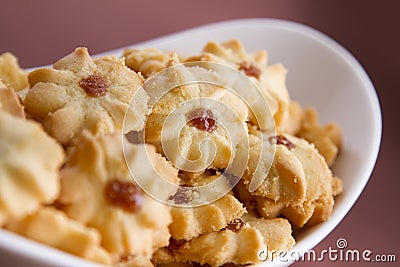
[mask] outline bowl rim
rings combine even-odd
[[[184,37],[191,34],[224,29],[253,27],[257,26],[267,27],[282,30],[292,31],[305,36],[319,43],[328,48],[344,61],[355,72],[362,83],[362,88],[366,91],[371,109],[372,118],[374,127],[373,132],[373,144],[371,144],[371,152],[365,160],[369,163],[359,176],[363,178],[356,186],[353,190],[353,194],[349,198],[347,205],[339,210],[334,210],[331,217],[328,221],[313,227],[313,232],[306,238],[308,243],[304,242],[295,245],[294,249],[302,254],[313,248],[327,236],[339,223],[350,210],[360,195],[367,183],[373,171],[379,152],[382,135],[382,116],[378,96],[372,82],[363,67],[349,51],[336,41],[327,35],[309,26],[299,23],[287,20],[266,18],[246,18],[244,19],[235,19],[212,23],[187,29],[130,45],[100,53],[93,55],[96,57],[108,55],[121,55],[126,48],[150,46],[170,41],[171,39]],[[26,258],[51,265],[60,265],[59,259],[63,259],[67,260],[75,266],[102,266],[41,244],[7,231],[0,229],[0,249],[5,250]],[[285,266],[293,262],[267,262],[268,266]],[[26,69],[29,71],[39,68],[39,67]]]

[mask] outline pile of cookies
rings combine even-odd
[[[343,183],[330,169],[340,151],[342,140],[340,128],[335,124],[320,125],[317,113],[313,108],[304,109],[290,98],[286,84],[286,70],[281,64],[268,65],[266,52],[247,53],[239,41],[233,40],[222,43],[209,42],[199,55],[185,57],[173,52],[165,52],[152,48],[126,50],[122,58],[111,56],[92,59],[86,48],[80,48],[56,62],[52,68],[41,68],[28,73],[20,68],[15,57],[7,52],[0,56],[0,227],[88,260],[107,265],[138,267],[145,266],[239,266],[260,263],[259,252],[267,246],[269,250],[290,250],[295,243],[293,231],[329,220],[334,204],[334,197],[343,191]],[[242,73],[255,85],[268,104],[273,121],[256,119],[252,111],[241,99],[223,88],[207,85],[186,84],[172,89],[155,103],[153,97],[175,83],[184,83],[188,76],[198,78],[211,75],[216,81],[230,83],[229,79],[195,64],[200,61],[223,64]],[[196,207],[184,207],[174,204],[185,204],[192,200],[192,188],[210,183],[228,168],[232,156],[242,142],[249,145],[248,163],[243,174],[235,179],[229,192],[214,202]],[[164,129],[171,113],[190,101],[184,112],[173,115],[173,120],[186,122],[178,133]],[[139,180],[156,189],[158,199],[148,195],[132,176],[132,167],[138,168]],[[183,186],[175,192],[154,185],[159,174],[172,185]],[[198,148],[204,139],[212,140],[216,153],[201,153]],[[189,172],[181,163],[182,158],[208,167]],[[213,104],[195,100],[204,98],[211,99],[234,111],[234,117]],[[256,190],[251,190],[251,179],[257,173],[262,173],[265,178]],[[233,132],[227,133],[222,122],[241,126],[245,133]],[[168,72],[154,83],[147,83],[165,69],[179,66],[176,71]],[[273,157],[263,156],[264,151],[273,151]],[[167,154],[164,143],[171,144]],[[194,63],[189,67],[183,63]]]

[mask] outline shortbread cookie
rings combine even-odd
[[[75,148],[73,148],[65,167],[61,171],[62,192],[58,201],[62,204],[68,216],[88,226],[96,228],[102,236],[102,246],[113,255],[114,259],[131,255],[136,256],[141,256],[149,258],[155,249],[167,245],[170,235],[168,229],[171,219],[169,207],[146,195],[133,180],[127,167],[122,149],[122,135],[118,133],[97,137],[85,132],[79,139]],[[137,150],[145,145],[125,144],[124,151],[128,165],[137,161],[141,162],[144,156],[138,155]],[[166,180],[174,180],[177,175],[177,171],[160,157],[150,157],[158,162],[153,162],[156,167],[164,166],[159,172],[165,175],[175,175]],[[146,173],[142,172],[141,179],[151,183],[156,183],[153,171],[145,167]],[[155,154],[154,150],[149,149],[147,152]],[[138,151],[147,154],[145,150]]]
[[[257,198],[256,202],[260,205],[259,212],[268,218],[282,214],[298,227],[303,227],[310,219],[309,226],[327,220],[331,213],[333,205],[332,182],[332,174],[323,158],[318,152],[314,146],[306,141],[289,135],[282,135],[278,138],[274,137],[276,144],[275,158],[271,170],[266,179],[258,189],[252,194],[263,198]],[[284,181],[290,181],[283,184],[285,189],[283,194],[271,194],[271,181],[278,181],[280,185]],[[301,190],[305,193],[302,198],[293,197],[300,191],[299,183],[304,185]],[[247,179],[244,177],[243,183],[247,186]],[[272,197],[275,195],[280,197]],[[291,196],[288,200],[287,196]]]
[[[267,101],[270,109],[274,117],[276,127],[279,129],[286,119],[288,119],[288,110],[290,101],[288,91],[286,85],[286,70],[281,64],[271,65],[267,65],[267,57],[265,51],[260,51],[254,54],[250,54],[246,52],[242,44],[237,40],[231,40],[220,44],[214,42],[210,42],[206,44],[201,55],[187,58],[186,61],[194,61],[198,60],[205,61],[211,61],[226,64],[242,72],[255,83]],[[269,125],[257,120],[254,116],[250,116],[250,121],[264,130],[272,130],[267,128]]]
[[[64,153],[62,148],[52,139],[46,134],[40,125],[35,122],[24,120],[8,114],[0,109],[0,215],[0,226],[31,213],[35,211],[42,204],[52,203],[59,194],[59,175],[58,171],[64,159]]]
[[[272,200],[278,201],[286,205],[290,204],[294,205],[302,203],[305,199],[306,195],[306,175],[300,160],[296,156],[293,152],[295,148],[293,143],[283,135],[270,135],[259,132],[251,132],[249,136],[250,154],[247,168],[242,180],[247,189],[251,190],[251,183],[255,183],[258,179],[262,179],[259,187],[251,194],[262,197]]]
[[[157,251],[153,256],[153,262],[158,263],[185,262],[196,262],[202,264],[208,264],[212,266],[220,266],[227,263],[242,264],[253,264],[259,262],[258,257],[258,253],[264,246],[263,236],[259,231],[245,224],[238,228],[232,227],[233,230],[225,229],[218,232],[213,232],[201,235],[189,241],[171,241],[169,247]]]
[[[165,53],[158,49],[152,48],[146,48],[144,49],[126,49],[123,54],[123,57],[125,57],[125,62],[128,67],[133,70],[142,74],[146,78],[153,74],[154,74],[166,68],[170,64],[170,60],[174,57],[178,56],[174,53]]]
[[[139,131],[144,127],[144,120],[148,110],[147,105],[148,97],[141,87],[142,78],[125,66],[123,59],[118,59],[112,56],[108,56],[92,60],[86,48],[77,48],[73,53],[63,58],[54,64],[52,69],[48,68],[39,69],[29,73],[29,83],[31,88],[24,99],[25,110],[32,115],[34,119],[42,122],[47,132],[62,144],[67,145],[84,129],[88,130],[96,135],[109,133],[123,129],[125,133],[132,130]]]
[[[20,68],[17,58],[13,54],[9,53],[4,53],[0,55],[0,78],[6,85],[11,87],[13,90],[18,91],[22,90],[28,87],[29,85],[28,83],[27,72]]]
[[[80,223],[67,217],[64,212],[55,209],[50,207],[43,207],[34,213],[8,226],[8,229],[24,236],[67,252],[89,260],[105,264],[111,264],[111,256],[100,246],[101,238],[99,232],[92,228],[86,227]]]
[[[328,123],[327,125],[323,126],[320,125],[317,112],[314,108],[307,108],[305,111],[305,115],[303,123],[300,131],[297,136],[304,138],[315,145],[319,152],[325,159],[328,165],[331,166],[334,162],[341,148],[342,144],[342,136],[340,127],[334,123]]]
[[[217,83],[221,83],[219,75],[215,72],[197,66],[189,67],[182,65],[177,65],[176,67],[165,70],[146,81],[144,87],[154,103],[146,125],[146,141],[153,144],[172,162],[180,169],[194,172],[204,170],[205,168],[224,169],[229,165],[229,161],[235,156],[235,150],[238,143],[247,138],[247,126],[245,122],[248,117],[248,111],[245,103],[231,92],[220,86],[194,83],[181,85],[185,83],[204,79],[213,80]],[[156,98],[163,95],[161,99]],[[207,142],[208,138],[212,142]]]
[[[7,112],[12,115],[17,116],[15,117],[25,118],[25,114],[24,109],[20,102],[20,100],[18,96],[13,89],[9,88],[3,83],[1,79],[0,80],[0,110]]]
[[[310,145],[305,141],[301,142],[306,146],[302,147],[300,142],[295,145],[302,149],[299,149],[295,152],[299,159],[302,163],[306,177],[307,187],[306,198],[304,202],[298,205],[290,205],[282,210],[282,214],[298,227],[303,227],[304,225],[311,226],[328,220],[331,214],[334,203],[332,189],[332,174],[321,155],[319,155],[314,147],[314,152],[310,149]]]
[[[304,140],[298,139],[291,137],[297,149],[294,149],[294,152],[302,164],[306,178],[307,187],[306,192],[306,200],[299,205],[290,206],[283,210],[282,214],[298,227],[302,227],[305,223],[309,226],[325,221],[329,218],[334,204],[332,190],[332,174],[323,158],[313,146]]]
[[[185,240],[189,240],[202,234],[214,231],[218,231],[226,227],[230,223],[239,218],[245,213],[245,210],[240,202],[232,195],[227,195],[212,203],[204,206],[192,208],[181,208],[175,207],[171,209],[172,218],[172,222],[169,227],[171,235],[174,239],[179,240],[183,239]]]

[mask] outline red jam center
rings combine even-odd
[[[79,84],[80,87],[85,90],[86,94],[91,97],[97,97],[105,95],[107,91],[107,85],[105,80],[101,77],[97,75],[90,75],[89,77],[80,81]]]
[[[278,136],[273,136],[268,138],[269,142],[272,144],[283,145],[287,147],[289,149],[294,149],[295,147],[295,146],[292,142],[282,135],[276,135]]]
[[[233,221],[225,228],[229,230],[230,230],[234,232],[238,232],[244,227],[245,223],[240,219],[237,219]]]
[[[128,182],[122,181],[116,179],[108,182],[105,188],[105,195],[107,200],[110,204],[120,208],[129,213],[134,213],[138,211],[142,205],[143,199],[141,190],[132,182]]]
[[[201,108],[193,111],[189,114],[187,116],[189,120],[189,125],[195,127],[200,130],[211,132],[215,130],[216,130],[217,126],[215,118],[211,110],[205,109],[201,109]]]
[[[251,76],[257,78],[261,75],[261,70],[257,67],[254,65],[246,61],[244,61],[239,64],[239,70],[244,72],[247,76]]]

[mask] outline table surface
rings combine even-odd
[[[288,19],[311,26],[334,38],[351,52],[360,61],[373,81],[380,99],[383,117],[383,135],[380,154],[375,169],[369,182],[361,196],[350,212],[335,230],[316,247],[317,251],[336,247],[337,238],[345,238],[351,249],[370,249],[375,254],[396,254],[398,262],[400,255],[400,237],[397,225],[400,218],[400,214],[395,206],[398,202],[400,180],[397,174],[398,147],[397,137],[399,126],[399,82],[400,58],[399,54],[400,42],[399,28],[400,24],[400,1],[347,1],[343,0],[329,1],[310,0],[276,1],[263,0],[257,1],[175,1],[85,1],[56,1],[44,0],[6,1],[0,0],[1,11],[0,22],[0,53],[10,51],[17,55],[22,66],[27,67],[49,64],[71,51],[77,46],[87,46],[93,54],[207,23],[230,19],[256,17]],[[345,262],[324,260],[324,262],[298,262],[293,266],[342,266]],[[385,266],[396,264],[381,264]]]

